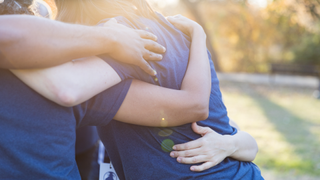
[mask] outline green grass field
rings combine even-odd
[[[221,82],[221,88],[226,106],[229,113],[229,117],[237,122],[242,130],[249,132],[257,140],[259,147],[259,152],[254,162],[262,169],[262,174],[265,170],[279,175],[284,174],[293,177],[306,176],[315,179],[320,179],[320,101],[312,97],[312,93],[314,89],[286,87],[262,86],[252,85],[244,83],[225,82]],[[310,178],[301,178],[305,180]]]

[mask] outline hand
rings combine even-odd
[[[196,123],[193,123],[192,126],[193,131],[198,134],[201,134],[203,137],[193,141],[184,144],[176,145],[172,148],[175,150],[170,153],[170,157],[177,158],[178,163],[189,164],[204,163],[197,166],[191,166],[190,169],[192,171],[203,171],[212,167],[218,164],[237,150],[231,137],[232,136],[224,135],[224,136],[217,133],[210,128],[198,126]]]
[[[167,19],[169,22],[181,31],[186,34],[190,36],[191,37],[195,30],[199,30],[203,32],[204,34],[204,31],[202,27],[197,23],[196,22],[189,19],[181,15],[177,15],[173,16],[168,16]]]
[[[162,59],[162,55],[158,53],[163,53],[167,50],[162,46],[154,41],[157,41],[157,37],[151,33],[141,30],[135,30],[127,27],[123,25],[117,23],[116,19],[112,18],[112,19],[105,23],[103,27],[109,27],[110,32],[109,33],[113,41],[112,46],[108,52],[109,56],[110,56],[116,60],[126,63],[131,64],[137,65],[147,73],[151,75],[156,75],[156,73],[148,63],[147,61],[157,61]]]

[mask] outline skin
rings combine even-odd
[[[193,38],[189,63],[186,75],[183,81],[181,90],[172,90],[152,85],[136,80],[134,80],[125,99],[114,119],[124,122],[150,126],[174,126],[183,124],[194,121],[206,119],[208,115],[208,105],[209,101],[211,79],[209,66],[205,43],[206,37],[202,28],[198,25],[185,19],[167,19],[178,28],[182,30]],[[56,67],[44,70],[24,70],[12,71],[22,80],[31,87],[46,97],[62,105],[71,106],[84,101],[89,98],[107,88],[119,82],[120,78],[107,63],[96,57],[85,58]],[[220,135],[221,143],[219,148],[231,145],[231,142],[222,140],[230,137]],[[238,147],[241,142],[246,141],[245,136],[237,139],[234,138],[235,143],[233,147]],[[217,154],[222,158],[230,154],[221,152]],[[208,136],[214,133],[208,130],[206,130],[211,133],[204,133],[204,138],[210,137]],[[200,160],[203,161],[211,161],[209,155]],[[164,125],[161,120],[164,113],[166,116],[166,120]],[[201,147],[206,147],[207,144],[203,144],[204,141],[200,141]],[[216,138],[207,138],[214,142],[218,142]],[[206,167],[198,170],[199,171],[209,167],[206,164]],[[182,160],[181,163],[189,163]],[[202,150],[198,151],[201,156]],[[240,158],[242,158],[241,153],[239,150]],[[94,83],[89,85],[85,83]]]
[[[218,164],[222,161],[227,157],[231,157],[238,160],[243,161],[253,161],[257,153],[258,149],[257,143],[253,137],[247,133],[238,129],[238,133],[232,136],[230,135],[222,135],[217,133],[208,127],[201,127],[194,123],[193,122],[192,127],[194,132],[203,136],[203,137],[193,141],[186,143],[173,146],[174,152],[173,150],[170,154],[171,157],[176,158],[179,163],[189,164],[204,163],[195,167],[195,165],[190,167],[190,170],[195,171],[203,171],[212,167]],[[190,29],[195,25],[188,19],[180,15],[169,17],[168,16],[167,20],[181,30]],[[230,121],[230,125],[231,125],[237,128],[238,126],[234,121]],[[195,32],[188,32],[188,31],[184,33],[191,34]],[[193,36],[193,41],[195,39]]]
[[[194,132],[204,136],[196,140],[183,144],[176,145],[172,148],[175,150],[170,153],[170,157],[176,158],[179,163],[187,164],[191,164],[202,163],[201,165],[195,166],[195,165],[190,167],[190,170],[200,172],[208,169],[217,165],[227,157],[231,157],[240,161],[253,161],[258,151],[258,147],[256,142],[254,138],[249,134],[243,131],[238,130],[237,134],[232,136],[219,134],[207,127],[203,127],[199,126],[195,123],[192,123],[192,128]]]
[[[0,15],[0,67],[7,69],[19,69],[42,68],[49,67],[65,63],[74,59],[102,54],[106,53],[115,59],[119,61],[139,66],[150,75],[154,75],[155,73],[146,60],[161,60],[162,56],[158,53],[165,53],[165,48],[155,42],[157,38],[151,33],[141,30],[133,30],[117,23],[116,20],[109,21],[104,27],[94,27],[79,25],[72,25],[38,17],[23,15]]]
[[[208,115],[209,98],[211,89],[211,83],[210,68],[206,48],[206,37],[202,27],[198,25],[195,29],[194,41],[192,41],[188,68],[180,90],[168,89],[136,80],[134,80],[123,103],[114,118],[115,119],[123,122],[149,126],[175,126],[206,119]],[[76,60],[62,65],[46,69],[24,70],[12,70],[13,73],[25,83],[45,97],[61,105],[68,106],[74,106],[87,100],[106,89],[120,82],[121,80],[117,73],[105,62],[99,58],[95,56]],[[165,121],[161,120],[165,117]]]

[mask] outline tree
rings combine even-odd
[[[199,0],[194,1],[186,0],[181,0],[186,6],[190,12],[191,12],[198,23],[203,27],[205,32],[207,35],[207,47],[211,54],[212,61],[214,62],[215,67],[216,71],[221,71],[218,59],[217,54],[212,44],[211,39],[212,41],[212,36],[210,32],[207,30],[204,22],[198,9],[198,6]]]

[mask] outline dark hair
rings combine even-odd
[[[0,15],[18,14],[21,14],[34,15],[33,11],[32,11],[31,7],[33,4],[33,0],[4,0],[4,2],[0,3]]]

